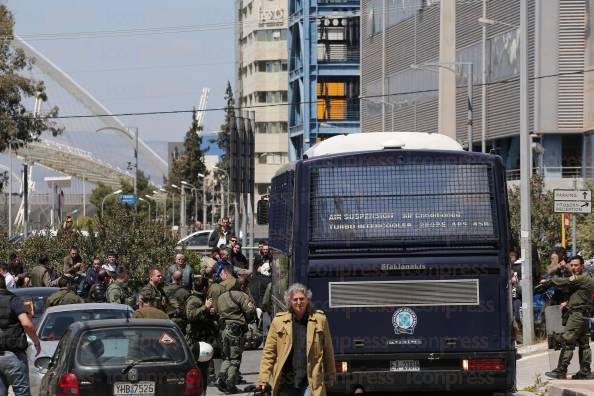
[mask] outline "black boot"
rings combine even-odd
[[[566,379],[567,375],[567,373],[566,369],[560,368],[556,368],[550,372],[546,372],[545,375],[548,377],[555,379]]]
[[[575,380],[586,379],[592,379],[593,377],[589,367],[582,367],[576,374],[572,375],[571,379]]]
[[[241,393],[242,391],[234,385],[230,384],[227,384],[225,392],[226,395]]]
[[[225,379],[224,379],[221,377],[219,377],[216,383],[216,385],[218,389],[221,393],[226,393],[227,391],[227,387]]]

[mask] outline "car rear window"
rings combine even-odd
[[[166,362],[181,363],[187,359],[183,341],[173,329],[169,328],[141,327],[123,328],[88,330],[83,334],[77,346],[76,359],[81,366],[125,365],[138,360],[146,360],[148,364],[157,364],[154,362]]]
[[[89,321],[107,319],[119,319],[128,318],[131,316],[130,311],[121,309],[103,309],[99,310],[75,311],[54,312],[47,315],[38,332],[39,336],[42,341],[53,341],[61,339],[61,338],[66,330],[72,323],[80,321]]]

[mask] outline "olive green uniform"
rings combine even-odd
[[[580,372],[585,373],[590,373],[590,367],[592,360],[592,353],[589,345],[588,322],[592,306],[592,295],[594,291],[594,282],[591,277],[586,271],[581,274],[572,276],[568,278],[555,276],[550,280],[550,283],[569,292],[569,299],[563,314],[563,323],[565,330],[562,336],[565,343],[559,361],[558,371],[565,373],[572,359],[575,346],[579,347]]]
[[[178,284],[173,284],[173,283],[164,287],[163,290],[168,299],[169,305],[167,313],[173,322],[177,324],[180,329],[185,332],[186,328],[185,311],[184,307],[190,294],[185,288]]]
[[[163,319],[167,320],[169,318],[167,314],[161,310],[154,307],[148,306],[149,307],[144,307],[135,311],[132,317],[135,319]]]
[[[54,285],[51,279],[51,276],[53,272],[52,270],[42,265],[38,265],[33,268],[31,272],[31,287],[49,287]]]
[[[215,348],[217,344],[217,328],[215,322],[215,318],[206,307],[204,304],[206,298],[203,294],[193,291],[188,299],[187,298],[185,309],[185,315],[187,320],[186,335],[188,343],[191,347],[201,341],[209,343]]]
[[[75,292],[68,287],[64,287],[66,288],[62,288],[49,296],[46,302],[46,308],[62,305],[84,303],[84,300],[78,296]]]
[[[165,293],[162,288],[155,287],[150,282],[141,289],[140,293],[152,293],[154,299],[153,306],[158,309],[162,310],[164,312],[168,312],[169,304],[168,299]]]
[[[236,283],[236,278],[230,276],[229,278],[219,283],[215,283],[210,286],[207,294],[207,298],[212,298],[215,309],[218,313],[218,308],[217,303],[219,296],[228,291],[234,288]]]
[[[222,332],[222,345],[221,345],[223,360],[220,371],[219,376],[225,383],[228,389],[236,384],[238,377],[240,363],[244,345],[244,335],[247,329],[248,322],[251,321],[256,311],[255,304],[248,294],[238,290],[230,290],[220,295],[217,302],[220,322],[224,324],[224,328]]]
[[[128,284],[123,284],[116,281],[111,283],[108,287],[106,293],[106,298],[108,303],[121,304],[126,304],[132,307],[136,307],[136,302],[134,296],[127,285]]]

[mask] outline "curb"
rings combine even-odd
[[[546,395],[551,396],[592,396],[594,393],[594,391],[585,393],[580,390],[575,390],[556,385],[550,385],[547,390]]]

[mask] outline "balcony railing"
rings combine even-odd
[[[594,175],[594,167],[535,167],[531,170],[533,175],[540,174],[546,177],[575,178],[592,178]],[[520,169],[510,169],[506,171],[507,182],[508,181],[520,180]]]
[[[360,117],[360,108],[358,103],[354,103],[345,99],[334,98],[326,99],[318,97],[317,102],[317,119],[320,121],[358,121]]]
[[[318,63],[360,63],[360,49],[357,47],[349,46],[346,44],[330,44],[318,43],[317,48],[317,55]]]

